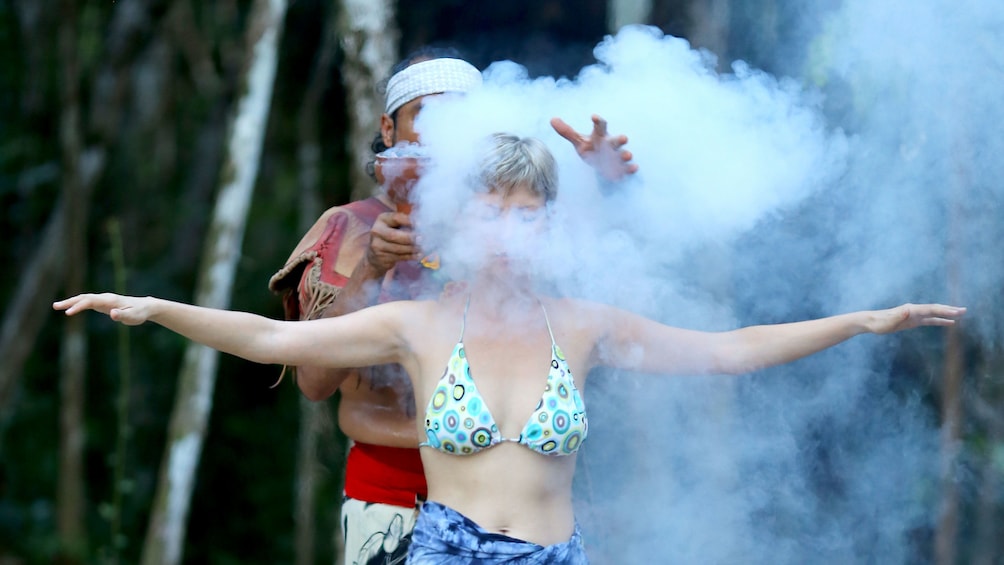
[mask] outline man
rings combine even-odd
[[[297,384],[306,397],[317,402],[341,391],[337,423],[351,441],[346,467],[342,520],[346,565],[403,563],[407,545],[426,487],[417,445],[413,396],[409,380],[397,365],[375,369],[333,370],[297,367]],[[282,294],[287,319],[301,320],[346,314],[380,300],[414,297],[417,288],[429,289],[429,271],[417,245],[408,214],[396,212],[387,195],[381,192],[369,198],[327,210],[301,240],[284,267],[269,280],[270,290]],[[413,124],[427,97],[452,92],[463,93],[481,85],[481,73],[451,50],[425,48],[411,55],[394,68],[385,91],[385,109],[373,147],[375,153],[396,145],[420,142]],[[607,137],[605,123],[595,115],[592,136],[581,136],[559,118],[551,121],[556,131],[572,143],[580,155],[609,179],[636,171],[629,152],[622,150],[626,136]]]

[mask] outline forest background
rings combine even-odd
[[[502,2],[351,0],[0,0],[0,261],[4,266],[0,284],[0,565],[36,563],[332,563],[337,553],[336,535],[345,442],[331,422],[337,401],[308,403],[288,380],[272,389],[280,369],[212,355],[155,326],[124,331],[92,315],[68,320],[50,310],[53,299],[85,290],[119,290],[250,311],[278,318],[282,307],[266,286],[308,225],[326,208],[366,195],[374,188],[362,169],[381,108],[376,85],[400,57],[423,44],[456,46],[479,68],[507,58],[524,65],[531,76],[573,77],[593,60],[593,47],[627,23],[646,23],[712,54],[725,74],[736,60],[818,90],[829,125],[853,133],[870,115],[861,91],[878,88],[891,105],[903,91],[836,79],[824,69],[831,21],[853,2],[829,0],[811,5],[791,0],[520,0]],[[938,480],[917,488],[932,510],[930,521],[904,538],[911,562],[1004,564],[1004,371],[999,321],[989,320],[976,332],[924,333],[897,341],[898,350],[924,354],[898,364],[894,393],[917,403],[940,431]],[[991,318],[1000,318],[1001,278],[985,275],[975,304],[973,265],[1003,262],[993,244],[974,257],[946,244],[941,288]],[[982,160],[1000,158],[962,123],[945,159],[960,201],[969,189],[990,194],[988,213],[1002,224],[1000,179],[983,176]],[[965,39],[976,54],[990,54],[982,76],[1002,93],[1001,8],[992,2],[961,2],[952,10],[980,12],[998,44],[978,34]],[[840,494],[827,461],[840,449],[840,439],[816,429],[806,434],[820,501]],[[964,224],[968,207],[959,205],[948,225]],[[979,118],[981,98],[969,107],[964,96],[958,103]],[[805,308],[789,314],[813,315],[810,289]],[[743,293],[737,288],[732,300],[746,312]]]

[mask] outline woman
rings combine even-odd
[[[416,433],[427,478],[429,499],[422,508],[409,553],[410,563],[586,563],[586,557],[573,515],[572,486],[577,450],[588,433],[588,416],[581,398],[590,369],[600,365],[653,374],[738,374],[799,359],[863,333],[883,334],[926,325],[951,326],[966,310],[942,305],[905,305],[882,311],[862,311],[816,320],[711,333],[673,328],[616,308],[587,301],[536,295],[530,277],[516,272],[505,243],[530,240],[547,226],[547,205],[557,196],[556,162],[541,142],[497,133],[475,179],[478,189],[465,209],[459,231],[485,244],[479,267],[461,292],[446,293],[437,300],[391,302],[339,317],[291,324],[245,313],[207,309],[153,298],[126,297],[109,294],[78,296],[53,304],[70,316],[91,308],[130,326],[151,320],[200,343],[261,363],[339,367],[401,363],[413,381],[418,407]]]

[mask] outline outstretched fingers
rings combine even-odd
[[[925,318],[921,321],[921,325],[936,326],[951,326],[956,323],[956,319],[952,318],[929,317]]]
[[[624,172],[627,174],[632,174],[636,173],[639,169],[639,167],[636,163],[632,163],[633,155],[630,151],[622,150],[620,153],[620,157],[624,165]]]
[[[560,118],[555,117],[550,120],[551,127],[563,138],[570,142],[577,153],[581,155],[583,151],[587,149],[588,142],[585,137],[578,132],[566,122]]]
[[[892,312],[898,312],[899,320],[893,324],[889,331],[897,331],[924,326],[952,326],[965,314],[966,308],[937,304],[905,304]]]
[[[965,315],[966,307],[958,307],[939,304],[929,304],[922,307],[920,323],[924,325],[945,326],[954,325],[956,321],[960,319]]]
[[[593,123],[593,128],[591,136],[595,146],[599,146],[600,143],[608,137],[607,121],[600,116],[595,114],[590,117]],[[618,146],[614,145],[615,150]],[[626,136],[625,138],[625,144],[626,142]]]
[[[631,162],[634,155],[623,147],[628,143],[628,137],[624,135],[609,136],[607,121],[599,115],[593,114],[591,118],[593,127],[589,135],[581,134],[561,119],[557,117],[552,118],[550,122],[554,130],[562,137],[571,143],[580,157],[606,179],[612,181],[617,181],[638,171],[638,165]]]
[[[81,294],[59,301],[53,303],[53,308],[58,311],[64,311],[66,315],[71,316],[85,310],[89,309],[88,303],[89,298],[94,295],[86,294]]]

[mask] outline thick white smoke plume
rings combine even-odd
[[[468,190],[465,174],[485,136],[500,131],[541,138],[559,159],[561,183],[546,243],[519,253],[561,293],[608,302],[684,328],[716,330],[916,302],[963,303],[971,308],[967,326],[989,343],[1001,343],[1000,302],[1004,265],[998,243],[1004,239],[1001,95],[1004,91],[1004,7],[997,0],[910,2],[851,0],[826,18],[803,82],[778,79],[739,62],[720,75],[711,56],[650,28],[629,27],[595,47],[597,62],[572,80],[531,79],[517,63],[499,62],[485,70],[485,87],[464,97],[441,97],[426,105],[417,125],[434,163],[416,190],[420,198],[417,218],[426,242],[451,252],[461,265],[464,246],[451,228]],[[907,338],[865,336],[799,363],[739,378],[669,378],[598,371],[588,378],[591,437],[580,457],[576,488],[578,516],[595,563],[908,563],[929,552],[930,528],[938,514],[938,417],[890,375],[921,366],[940,353],[902,347]],[[588,132],[592,113],[607,118],[612,133],[627,133],[640,173],[618,184],[604,184],[548,125],[555,115]],[[920,330],[924,343],[940,344],[939,329]]]

